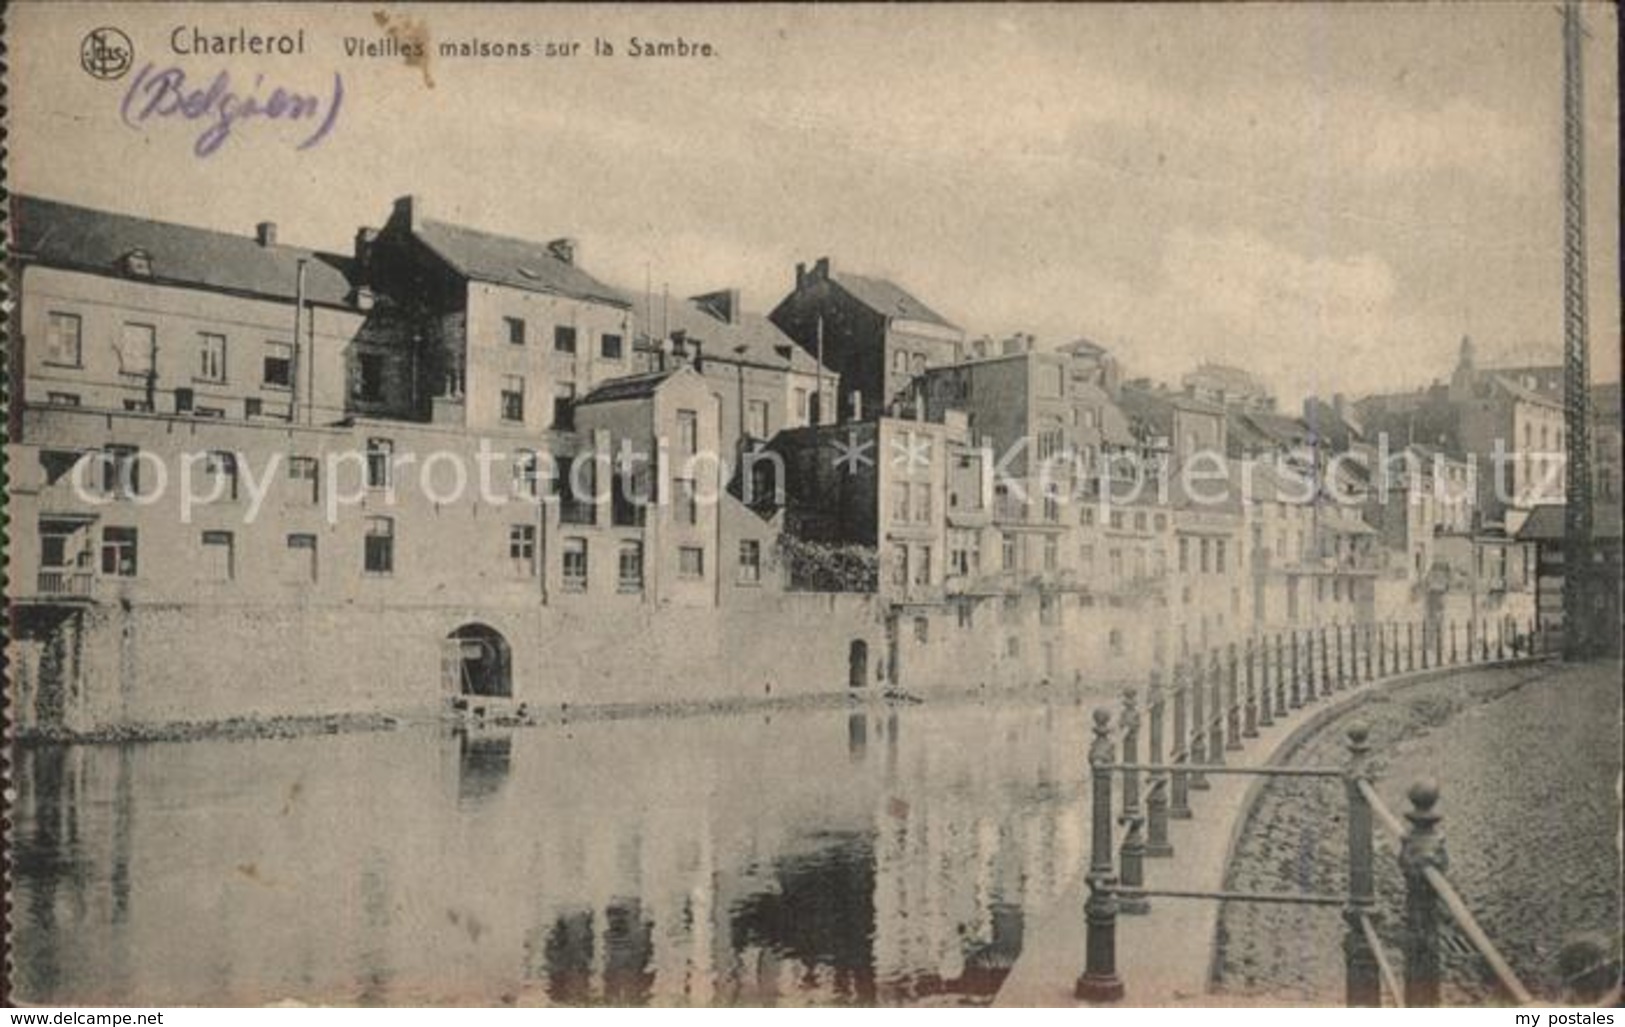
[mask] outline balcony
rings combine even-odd
[[[92,572],[61,568],[39,570],[37,581],[37,593],[40,597],[90,600],[93,596],[95,579]]]

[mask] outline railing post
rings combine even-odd
[[[1407,621],[1405,625],[1406,633],[1406,671],[1415,671],[1416,665],[1414,622]]]
[[[1086,937],[1085,968],[1075,983],[1075,997],[1084,1000],[1102,1002],[1116,1001],[1123,997],[1124,987],[1116,971],[1116,932],[1117,904],[1113,876],[1112,764],[1111,716],[1107,709],[1096,709],[1093,714],[1093,738],[1089,753],[1092,794],[1092,827],[1091,860],[1087,879],[1089,894],[1085,904]]]
[[[1303,633],[1303,706],[1315,701],[1315,629],[1311,627]]]
[[[1318,635],[1320,658],[1320,697],[1325,698],[1333,691],[1333,685],[1331,671],[1331,649],[1328,641],[1327,628],[1323,625],[1319,628]]]
[[[1122,772],[1123,810],[1119,822],[1127,828],[1121,847],[1120,860],[1120,882],[1124,889],[1143,887],[1144,834],[1145,817],[1141,804],[1140,771],[1125,768]],[[1136,692],[1132,687],[1124,690],[1121,720],[1122,736],[1122,763],[1131,766],[1139,762],[1139,734],[1141,721]],[[1136,914],[1149,912],[1149,901],[1143,896],[1125,894],[1119,896],[1119,913]]]
[[[1240,751],[1243,747],[1241,736],[1242,718],[1239,678],[1240,671],[1237,646],[1232,642],[1227,646],[1225,672],[1227,693],[1226,700],[1227,719],[1226,724],[1226,748],[1230,751]]]
[[[1250,636],[1245,643],[1245,698],[1243,736],[1249,738],[1257,738],[1260,722],[1260,711],[1257,699],[1257,667],[1258,653],[1256,639]],[[1263,724],[1269,726],[1267,707],[1264,712]]]
[[[1206,758],[1218,767],[1224,765],[1227,746],[1225,730],[1226,716],[1224,689],[1224,678],[1219,648],[1214,648],[1210,654],[1209,672],[1211,708],[1209,712],[1210,736]]]
[[[1435,667],[1444,667],[1443,635],[1442,631],[1443,627],[1442,621],[1435,621],[1433,630],[1434,652],[1434,658],[1433,662]]]
[[[1374,623],[1369,622],[1363,625],[1364,649],[1364,680],[1368,682],[1375,680],[1377,675],[1376,670],[1374,643]]]
[[[1497,619],[1496,644],[1496,656],[1498,661],[1504,661],[1506,658],[1505,639],[1506,616],[1504,615]]]
[[[1437,894],[1425,875],[1428,868],[1446,869],[1448,863],[1442,836],[1438,829],[1441,816],[1433,811],[1439,796],[1438,785],[1428,778],[1412,785],[1408,792],[1411,808],[1404,815],[1411,825],[1401,845],[1400,863],[1406,885],[1405,972],[1405,998],[1407,1007],[1435,1007],[1439,1004],[1440,954]]]
[[[1301,644],[1298,629],[1293,629],[1291,633],[1292,638],[1291,663],[1290,708],[1295,710],[1302,706],[1302,688],[1300,654]]]
[[[1419,667],[1423,670],[1429,669],[1429,662],[1430,638],[1428,621],[1424,618],[1419,624]]]
[[[1147,857],[1163,858],[1173,856],[1173,850],[1168,838],[1169,792],[1172,783],[1166,770],[1151,772],[1147,806],[1147,835],[1144,852]],[[1152,765],[1164,765],[1164,734],[1166,707],[1166,697],[1160,670],[1152,670],[1147,693],[1147,708],[1149,717],[1148,762]]]
[[[1451,619],[1450,626],[1450,657],[1449,661],[1451,665],[1457,665],[1459,661],[1458,630],[1458,623]]]
[[[1173,737],[1170,762],[1179,767],[1191,762],[1189,729],[1187,713],[1188,674],[1186,665],[1182,662],[1175,665],[1173,686],[1174,708]],[[1169,816],[1174,819],[1189,819],[1192,814],[1188,803],[1189,775],[1184,769],[1177,769],[1172,772]]]
[[[1276,716],[1283,719],[1288,716],[1287,690],[1288,686],[1288,664],[1284,635],[1278,631],[1275,638],[1275,675],[1274,684]]]
[[[1367,727],[1358,724],[1348,730],[1349,765],[1345,780],[1348,809],[1349,878],[1349,901],[1344,910],[1345,927],[1344,946],[1346,978],[1346,1004],[1350,1007],[1377,1007],[1381,1005],[1380,978],[1377,959],[1368,942],[1361,921],[1372,915],[1375,903],[1373,813],[1359,784],[1370,779],[1370,750]]]
[[[1192,718],[1189,751],[1189,763],[1198,766],[1206,763],[1211,736],[1206,715],[1206,680],[1204,659],[1198,654],[1191,657],[1191,712]],[[1188,787],[1193,790],[1207,790],[1210,786],[1205,776],[1200,770],[1193,770],[1188,777]]]
[[[1488,662],[1490,658],[1490,646],[1488,624],[1487,619],[1481,620],[1479,628],[1481,653],[1480,662]]]
[[[1388,675],[1387,664],[1387,646],[1385,625],[1379,622],[1374,625],[1376,636],[1377,670],[1377,678],[1384,678]]]
[[[1527,655],[1532,658],[1537,654],[1537,620],[1534,616],[1529,619],[1528,640],[1528,651]]]
[[[1349,687],[1349,680],[1345,658],[1344,631],[1345,624],[1337,623],[1334,627],[1334,638],[1336,649],[1336,685],[1339,690]]]

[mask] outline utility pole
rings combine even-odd
[[[1566,473],[1564,555],[1564,657],[1572,660],[1588,651],[1592,629],[1589,617],[1591,543],[1593,526],[1590,441],[1586,259],[1582,38],[1584,34],[1577,0],[1566,0],[1563,10],[1564,69],[1564,298]]]

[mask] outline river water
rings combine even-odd
[[[981,702],[788,710],[744,715],[610,721],[465,732],[444,727],[288,739],[27,747],[16,753],[13,981],[18,999],[48,1004],[543,1003],[973,1003],[985,998],[1021,947],[1025,924],[1046,912],[1084,857],[1085,798],[1081,784],[1090,703],[1028,696]]]

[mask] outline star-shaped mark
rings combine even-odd
[[[931,440],[927,436],[907,431],[900,436],[893,436],[890,443],[893,454],[893,466],[909,469],[924,469],[930,467],[930,450]]]
[[[876,461],[868,452],[876,447],[872,440],[859,440],[856,430],[849,430],[846,441],[836,440],[834,444],[836,453],[833,463],[836,470],[845,470],[849,473],[853,473],[867,466],[873,467]]]

